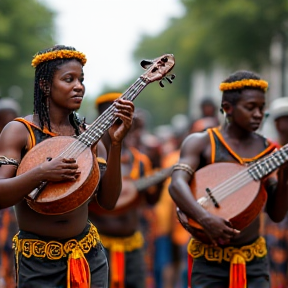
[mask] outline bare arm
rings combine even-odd
[[[191,176],[186,171],[179,169],[181,170],[173,170],[171,184],[169,188],[170,195],[178,207],[190,218],[196,221],[203,227],[205,232],[215,246],[221,238],[222,243],[220,244],[228,243],[231,238],[237,233],[239,232],[231,228],[231,224],[226,220],[213,215],[208,212],[200,205],[197,202],[191,191],[190,186]],[[188,136],[184,141],[181,148],[179,162],[190,166],[195,172],[200,164],[200,157],[203,152],[209,143],[209,138],[207,132],[195,133]]]
[[[16,177],[17,166],[5,165],[0,166],[0,208],[5,208],[14,205],[19,202],[34,189],[40,185],[42,181],[52,181],[75,180],[77,176],[77,172],[78,165],[76,164],[74,159],[68,159],[58,158],[46,162]],[[25,151],[25,149],[29,135],[27,130],[23,124],[15,121],[13,121],[6,126],[0,135],[0,155],[14,159],[19,163],[21,162],[21,152]]]
[[[287,213],[288,209],[288,165],[286,164],[278,170],[277,175],[278,180],[275,178],[268,178],[265,186],[268,193],[268,200],[266,206],[266,210],[270,218],[275,222],[279,222],[284,219],[284,218]]]
[[[105,209],[112,210],[115,206],[120,194],[122,187],[121,160],[121,153],[122,143],[123,139],[129,130],[131,126],[133,117],[134,108],[134,104],[130,101],[119,99],[116,102],[116,107],[118,111],[115,115],[121,120],[115,122],[111,128],[109,129],[109,133],[111,141],[111,145],[109,151],[107,162],[107,169],[101,181],[98,193],[97,194],[97,199],[100,205]]]

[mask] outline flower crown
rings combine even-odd
[[[87,61],[85,54],[82,53],[77,51],[71,50],[53,50],[55,51],[51,51],[41,54],[36,54],[33,59],[31,64],[35,69],[40,63],[56,59],[60,59],[62,58],[64,59],[75,58],[79,60],[80,60],[81,64],[84,66]]]
[[[222,82],[219,87],[219,88],[221,91],[234,90],[241,89],[245,87],[248,87],[259,88],[265,91],[268,89],[268,82],[264,80],[250,79],[241,79],[243,80],[236,81],[229,83]]]

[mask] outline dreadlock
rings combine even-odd
[[[50,132],[51,128],[49,113],[49,108],[46,103],[47,99],[50,95],[51,91],[50,90],[55,72],[59,67],[65,63],[74,59],[78,61],[82,64],[80,60],[76,58],[58,58],[43,62],[36,66],[35,72],[34,95],[34,114],[38,114],[41,130],[46,126]],[[77,50],[73,47],[61,45],[56,45],[52,47],[40,51],[34,56],[43,54],[49,52],[59,50],[66,50],[75,51]],[[69,116],[69,120],[75,131],[78,136],[80,132],[79,125],[80,127],[80,121],[76,113],[72,112]]]
[[[246,86],[240,89],[230,90],[223,91],[222,98],[222,102],[225,101],[231,103],[234,107],[240,99],[241,93],[244,89],[257,89],[262,91],[262,89],[253,87]],[[222,82],[229,83],[240,81],[244,79],[249,79],[260,80],[260,78],[256,73],[249,71],[243,70],[239,70],[241,71],[237,71],[229,76],[229,77]]]

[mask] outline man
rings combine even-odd
[[[271,288],[288,287],[288,257],[287,253],[288,249],[288,240],[287,236],[288,226],[288,219],[287,215],[280,223],[274,223],[266,214],[264,217],[263,233],[267,242],[269,259],[269,268],[271,280]],[[267,121],[263,126],[263,133],[270,135],[274,135],[273,138],[281,147],[288,143],[288,97],[281,97],[272,101],[268,110],[269,114]],[[270,130],[268,127],[269,123],[270,125]]]
[[[231,288],[258,287],[269,288],[269,278],[267,254],[265,240],[259,236],[259,215],[243,230],[239,231],[233,227],[230,220],[209,212],[197,202],[190,188],[190,184],[195,171],[217,162],[234,162],[246,165],[270,153],[275,149],[275,145],[262,136],[255,132],[259,127],[263,118],[265,103],[265,92],[268,87],[268,83],[255,74],[249,71],[236,71],[220,84],[220,89],[223,93],[221,104],[223,110],[226,115],[226,122],[221,128],[211,128],[204,132],[191,134],[184,141],[181,147],[179,163],[175,165],[169,190],[173,199],[181,211],[190,219],[194,220],[202,229],[202,233],[208,240],[208,245],[192,237],[188,245],[188,252],[193,262],[191,277],[191,287],[196,288],[212,287],[217,288],[227,287]],[[287,166],[281,166],[277,173],[278,179],[270,177],[261,181],[268,193],[268,199],[265,209],[271,219],[276,222],[282,221],[288,208]],[[206,190],[208,198],[216,210],[219,205],[215,197]],[[210,183],[217,180],[211,173],[203,180],[208,188]],[[241,201],[237,199],[233,205],[240,205]],[[189,225],[183,221],[184,226],[189,230]]]
[[[146,176],[151,172],[152,167],[150,159],[144,154],[130,144],[135,137],[140,137],[138,130],[143,127],[138,127],[139,122],[136,115],[129,133],[125,136],[121,151],[122,190],[116,205],[115,209],[111,211],[104,210],[96,201],[90,203],[89,208],[89,220],[97,226],[103,245],[107,254],[108,262],[110,267],[109,272],[109,288],[122,288],[126,287],[133,288],[142,288],[146,287],[146,273],[144,249],[145,240],[141,230],[141,208],[148,204],[152,205],[158,201],[161,190],[154,187],[145,187],[139,188],[136,183],[139,178]],[[96,99],[96,108],[101,115],[115,100],[121,96],[121,93],[106,93]],[[106,143],[109,143],[109,136],[104,134],[103,139]]]

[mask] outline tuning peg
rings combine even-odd
[[[172,84],[172,80],[168,77],[165,77],[166,80],[171,84]]]
[[[171,74],[170,76],[171,80],[173,80],[177,77],[176,76],[175,74]]]
[[[163,88],[164,88],[164,85],[161,79],[159,82],[160,87]]]

